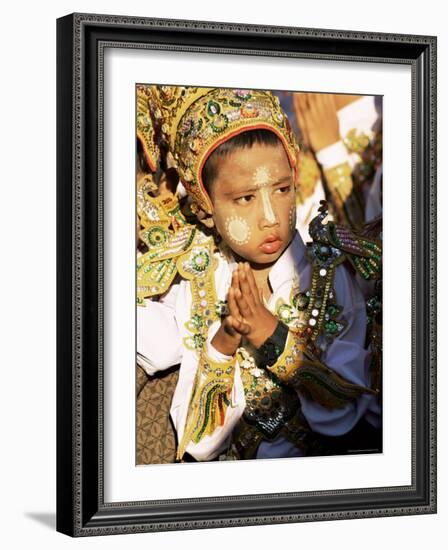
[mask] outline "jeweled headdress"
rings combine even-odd
[[[268,91],[218,88],[205,88],[162,86],[153,86],[153,93],[158,105],[155,112],[160,121],[163,135],[175,159],[180,177],[185,188],[201,209],[211,215],[212,204],[202,182],[202,170],[211,153],[222,143],[247,130],[266,129],[276,134],[283,144],[292,167],[296,170],[298,146],[286,115],[280,106],[278,98]]]
[[[151,111],[151,107],[154,103],[153,92],[153,87],[149,86],[139,85],[137,88],[137,113],[136,117],[137,133],[137,137],[141,144],[144,157],[151,171],[155,173],[160,157],[160,151],[157,144],[156,133]]]

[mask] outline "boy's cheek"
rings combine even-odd
[[[217,230],[221,237],[226,243],[226,244],[232,248],[237,248],[249,244],[253,236],[253,228],[249,220],[236,213],[229,214],[230,215],[215,219],[216,226]]]

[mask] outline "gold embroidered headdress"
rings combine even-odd
[[[155,173],[160,157],[160,151],[157,145],[156,134],[150,106],[154,105],[153,91],[151,86],[138,85],[137,88],[137,112],[136,117],[137,137],[142,147],[144,157],[151,171]]]
[[[202,182],[202,170],[211,153],[222,143],[247,130],[266,129],[276,134],[283,144],[292,167],[296,170],[297,164],[298,145],[286,115],[280,106],[278,98],[268,91],[218,88],[205,88],[162,86],[153,86],[153,95],[157,98],[158,108],[155,115],[160,119],[163,134],[176,162],[179,175],[185,188],[200,208],[208,214],[212,214],[212,204]]]

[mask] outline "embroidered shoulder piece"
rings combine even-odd
[[[147,251],[137,259],[137,303],[143,306],[145,298],[161,295],[167,291],[178,273],[183,277],[190,280],[204,272],[212,262],[214,243],[213,238],[206,235],[194,225],[188,224],[180,211],[179,205],[176,197],[170,195],[161,198],[146,196],[141,207],[144,214],[144,226],[140,233],[140,237],[147,247]]]
[[[204,436],[212,434],[218,426],[223,426],[226,412],[230,402],[234,379],[235,365],[235,359],[225,362],[214,362],[202,351],[193,386],[184,434],[177,451],[177,460],[181,460],[190,441],[198,444]]]
[[[369,280],[377,279],[381,277],[382,257],[382,249],[381,242],[367,237],[348,228],[330,221],[323,225],[323,220],[327,217],[328,209],[326,201],[321,201],[321,206],[319,209],[319,213],[311,222],[309,226],[309,233],[313,240],[313,245],[317,257],[325,257],[331,248],[338,250],[341,256],[344,255],[343,260],[348,259],[355,269],[364,279]]]
[[[297,333],[290,330],[285,349],[275,364],[268,368],[282,383],[304,393],[323,406],[329,409],[343,408],[348,402],[355,400],[364,393],[376,394],[376,392],[368,388],[349,382],[319,361],[311,351],[309,346],[305,345],[303,338]]]

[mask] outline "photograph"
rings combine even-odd
[[[2,182],[2,329],[2,545],[6,550],[141,549],[160,550],[276,550],[285,545],[307,550],[387,550],[396,542],[407,550],[438,549],[446,536],[448,520],[448,438],[446,429],[448,372],[443,363],[444,312],[448,307],[448,262],[442,249],[448,189],[443,171],[448,139],[443,120],[448,120],[448,35],[443,2],[407,3],[316,0],[311,5],[286,1],[158,2],[99,0],[38,4],[27,1],[7,4],[2,31]]]
[[[436,38],[431,36],[134,17],[76,13],[58,19],[58,212],[58,437],[57,530],[73,537],[368,518],[436,513],[435,183]]]
[[[136,464],[285,458],[382,452],[381,376],[382,354],[382,96],[144,84],[136,85],[136,273],[137,283]]]

